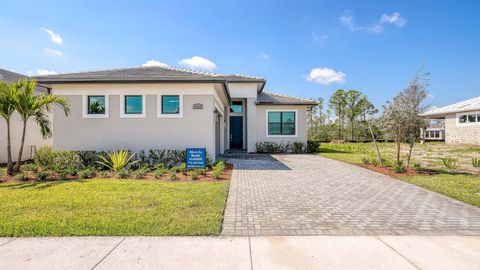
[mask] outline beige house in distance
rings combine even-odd
[[[444,120],[444,129],[445,142],[451,144],[471,144],[480,145],[480,97],[474,98],[443,107],[430,110],[423,114],[427,119],[437,119]]]
[[[271,93],[264,91],[266,82],[264,78],[239,75],[223,75],[164,66],[128,68],[63,74],[37,77],[39,84],[50,89],[51,93],[67,97],[72,107],[71,114],[67,117],[57,109],[53,114],[53,148],[68,150],[109,150],[127,148],[133,151],[153,149],[184,149],[188,147],[205,147],[210,156],[215,157],[228,151],[256,152],[256,143],[265,141],[284,142],[307,142],[307,112],[316,102],[312,100]]]

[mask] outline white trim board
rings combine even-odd
[[[102,119],[109,118],[109,95],[97,94],[93,94],[91,95],[82,95],[82,117],[85,118],[100,118]],[[105,114],[88,114],[88,96],[105,96]]]

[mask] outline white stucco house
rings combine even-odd
[[[62,74],[37,77],[39,84],[48,88],[51,93],[67,97],[72,107],[71,114],[67,117],[59,110],[53,112],[53,133],[52,146],[57,149],[74,150],[108,150],[126,148],[135,151],[153,149],[184,149],[188,147],[205,147],[212,157],[233,150],[256,152],[256,142],[270,141],[279,142],[307,142],[307,111],[315,104],[313,100],[271,93],[264,91],[266,82],[265,78],[239,75],[225,75],[189,70],[180,68],[156,66],[158,67],[140,67]]]
[[[27,134],[24,149],[22,154],[23,160],[29,159],[33,157],[33,153],[36,148],[51,144],[51,138],[44,139],[38,127],[33,119],[27,123]],[[17,160],[19,151],[23,126],[20,116],[15,112],[10,120],[11,126],[11,136],[12,158],[15,162]],[[7,126],[4,119],[0,117],[0,163],[7,163]],[[10,84],[22,78],[28,78],[30,77],[4,69],[0,69],[0,79]],[[38,86],[35,91],[40,92],[45,92],[48,90]]]
[[[444,138],[446,143],[453,144],[471,144],[480,145],[480,95],[479,97],[473,98],[443,107],[430,110],[422,115],[429,119],[437,119],[444,120]]]

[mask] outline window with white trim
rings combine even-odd
[[[90,95],[82,95],[82,118],[108,118],[109,114],[109,95],[101,95],[94,94]]]
[[[267,115],[268,135],[271,136],[281,136],[283,135],[292,136],[296,135],[296,111],[268,111]]]
[[[472,124],[476,123],[480,123],[480,113],[471,113],[469,114],[462,114],[458,116],[458,123],[461,124],[468,124],[468,123]]]

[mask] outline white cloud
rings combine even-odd
[[[427,98],[431,99],[435,98],[434,94],[430,93],[428,93],[427,96]]]
[[[266,61],[270,60],[270,56],[269,55],[265,53],[261,53],[258,57],[258,58]]]
[[[36,69],[36,74],[40,76],[53,75],[59,74],[56,72],[51,70],[43,69]]]
[[[216,68],[216,64],[209,60],[205,58],[198,56],[193,56],[193,57],[180,60],[178,63],[181,65],[186,66],[193,69],[197,68],[207,70],[212,70]]]
[[[370,27],[362,26],[357,25],[354,21],[354,18],[350,15],[341,15],[340,20],[341,24],[347,27],[351,31],[361,31],[359,30],[366,31],[376,33],[382,33],[384,30],[384,25],[389,24],[393,25],[398,28],[402,28],[406,24],[407,20],[401,16],[399,12],[395,12],[390,15],[386,14],[383,14],[378,21]]]
[[[49,34],[50,37],[52,41],[53,42],[57,44],[62,44],[63,42],[63,40],[59,34],[57,34],[51,30],[46,28],[40,28],[44,31]]]
[[[326,34],[322,34],[312,33],[312,37],[314,42],[318,44],[324,43],[328,38],[328,35]]]
[[[62,51],[50,48],[43,48],[43,51],[47,54],[53,56],[60,56],[60,57],[64,55],[64,53]]]
[[[334,83],[343,83],[345,82],[346,74],[340,71],[337,71],[333,69],[324,67],[326,68],[314,68],[309,72],[311,73],[307,76],[307,80],[316,83],[324,85],[328,85]]]
[[[164,67],[168,66],[168,65],[159,61],[155,60],[149,60],[142,64],[142,67],[152,67],[156,66],[160,67]]]

